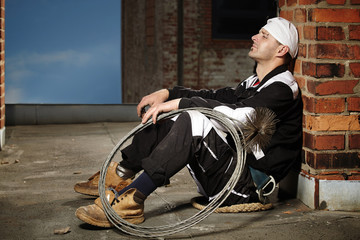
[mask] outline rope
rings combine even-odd
[[[243,136],[241,129],[236,129],[233,123],[226,115],[208,108],[191,108],[187,109],[182,109],[162,114],[158,117],[157,121],[170,118],[184,111],[197,110],[206,116],[215,120],[223,126],[229,133],[233,139],[236,145],[237,161],[234,171],[228,182],[220,193],[210,202],[198,212],[191,217],[174,224],[152,227],[137,225],[132,224],[123,219],[116,213],[107,200],[105,194],[105,181],[107,170],[113,158],[127,140],[140,131],[152,124],[151,119],[146,124],[140,124],[123,137],[113,149],[103,164],[100,172],[99,189],[100,198],[106,215],[109,220],[115,227],[124,232],[139,237],[147,237],[151,238],[169,235],[182,231],[198,223],[204,219],[217,209],[226,199],[228,197],[235,186],[244,168],[246,157],[246,153],[241,143],[240,135]]]
[[[249,203],[239,204],[228,206],[220,207],[218,208],[213,212],[218,213],[238,213],[263,211],[272,209],[273,207],[272,203],[265,204],[259,203],[261,202],[258,202],[254,203]],[[200,210],[204,209],[205,205],[198,203],[200,202],[202,197],[196,197],[191,199],[191,203],[193,207]]]

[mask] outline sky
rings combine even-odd
[[[121,45],[120,0],[10,0],[6,2],[5,41],[5,103],[36,103],[59,104],[121,104]]]

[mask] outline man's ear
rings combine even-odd
[[[280,45],[278,48],[277,55],[280,56],[285,56],[289,51],[289,47],[285,45]]]

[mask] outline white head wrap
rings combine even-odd
[[[263,28],[269,32],[273,37],[283,45],[285,45],[289,47],[289,53],[293,59],[296,55],[298,51],[298,33],[296,28],[292,23],[285,19],[280,17],[276,17],[268,20],[266,25]]]

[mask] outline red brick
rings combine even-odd
[[[345,66],[341,64],[332,64],[328,63],[330,64],[316,64],[316,76],[321,78],[322,77],[335,77],[333,76],[339,77],[343,77],[345,72]]]
[[[155,6],[155,0],[147,0],[146,2],[146,6],[152,8],[156,7]]]
[[[316,27],[312,26],[304,26],[303,30],[304,38],[304,39],[315,40],[316,36]]]
[[[350,63],[349,66],[351,71],[351,75],[353,75],[355,77],[360,77],[360,63],[356,62],[358,63]]]
[[[306,82],[305,78],[297,76],[295,76],[295,78],[298,84],[301,89],[304,89],[305,83]]]
[[[302,62],[302,74],[305,75],[312,76],[316,76],[316,64],[311,62],[304,62],[306,61]]]
[[[347,28],[349,28],[349,40],[360,40],[360,25],[351,25]]]
[[[297,0],[287,0],[287,6],[293,6],[297,4]]]
[[[345,111],[345,99],[343,98],[323,98],[319,99],[316,99],[315,104],[315,113],[340,113]]]
[[[345,38],[345,34],[342,27],[317,27],[317,36],[316,40],[344,40]]]
[[[314,113],[340,113],[345,111],[345,99],[343,98],[316,98],[310,97],[303,95],[304,109],[309,112]]]
[[[2,95],[0,97],[0,107],[4,106],[5,104],[5,97],[6,96]]]
[[[360,179],[360,174],[358,172],[354,171],[350,171],[350,175],[349,173],[350,176],[348,176],[348,180],[354,180],[359,181]]]
[[[333,76],[339,77],[343,77],[345,72],[345,66],[342,64],[322,63],[303,62],[302,65],[302,73],[305,75],[314,76],[312,77],[320,78],[335,77]]]
[[[351,0],[351,4],[355,4],[354,5],[356,4],[360,4],[360,0]]]
[[[344,149],[345,145],[345,139],[344,135],[314,135],[310,133],[304,132],[304,146],[313,150],[340,150]]]
[[[4,30],[0,30],[0,39],[5,40],[5,31]]]
[[[360,149],[360,134],[351,134],[353,135],[349,135],[349,148],[352,149]]]
[[[146,36],[154,36],[155,32],[155,28],[153,27],[147,27],[146,30]]]
[[[320,114],[316,116],[314,115],[306,115],[304,116],[305,120],[305,126],[304,128],[311,131],[359,131],[360,127],[359,116],[350,114],[350,115],[333,114],[329,115],[320,115]]]
[[[306,9],[301,8],[301,9],[299,8],[297,9],[295,9],[294,16],[295,14],[294,19],[297,23],[302,23],[306,22],[306,17],[307,13]]]
[[[346,1],[347,0],[326,0],[327,3],[333,5],[344,5]]]
[[[360,9],[344,9],[340,8],[334,9],[328,9],[314,8],[309,11],[309,20],[315,22],[329,22],[356,23],[360,22]]]
[[[0,129],[3,129],[5,126],[5,117],[2,117],[0,120]]]
[[[360,112],[360,97],[350,97],[347,99],[348,107],[348,111],[356,111]]]
[[[154,45],[155,40],[154,42],[154,37],[149,36],[147,37],[146,38],[146,43],[148,47],[149,45],[149,47]]]
[[[332,155],[332,160],[331,158],[332,164],[332,168],[336,169],[343,168],[359,168],[360,166],[360,154],[357,152],[346,152],[344,153],[336,153]]]
[[[312,152],[306,151],[306,163],[311,167],[317,169],[326,169],[330,166],[329,161],[318,162],[316,156],[317,158],[317,154]]]
[[[323,44],[319,44],[313,45],[313,44],[309,46],[309,57],[313,58],[322,59],[348,59],[355,60],[360,59],[360,46],[358,45],[336,44],[325,43]]]
[[[285,0],[281,0],[277,1],[280,3],[278,5],[279,7],[280,8],[285,5]]]
[[[298,4],[301,5],[307,5],[316,4],[320,1],[322,0],[299,0]]]
[[[282,17],[290,21],[293,21],[293,16],[294,12],[290,10],[291,11],[280,11],[280,17]]]
[[[357,80],[335,80],[323,82],[308,80],[308,82],[307,87],[309,92],[315,95],[322,95],[343,94],[354,94],[354,90],[355,86],[360,82]]]
[[[303,26],[300,25],[296,26],[296,27],[298,31],[300,42],[303,38]]]
[[[298,57],[302,57],[306,58],[307,46],[308,45],[300,43],[298,46],[299,50],[298,48]]]
[[[2,76],[1,74],[0,79],[0,84],[4,84],[5,82],[5,76],[6,75],[2,74],[4,72],[1,72]]]
[[[329,169],[350,168],[359,168],[360,166],[360,154],[359,154],[355,152],[335,153],[328,153],[306,152],[306,160],[309,166],[310,166],[316,169]]]
[[[293,73],[294,72],[296,74],[301,74],[301,60],[297,59],[294,65]]]

